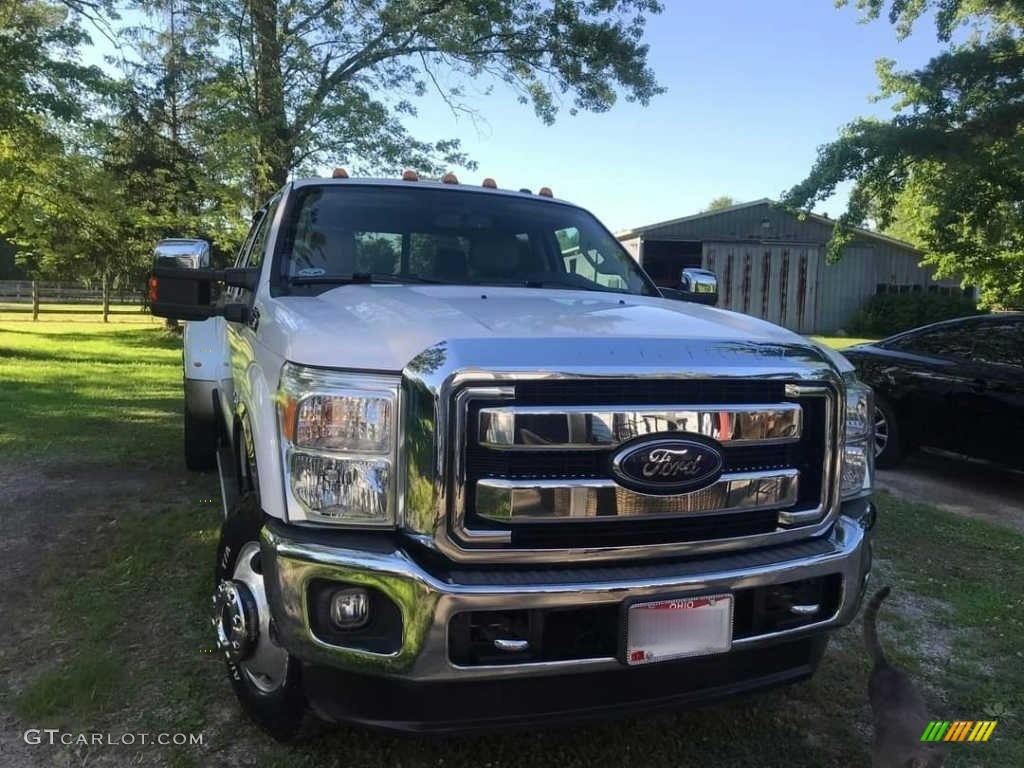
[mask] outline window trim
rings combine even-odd
[[[267,239],[273,226],[275,216],[283,194],[278,192],[262,207],[263,215],[250,243],[248,252],[243,267],[255,266],[261,268],[266,258]],[[263,232],[263,241],[260,249],[261,257],[258,264],[253,265],[251,261],[257,240]]]

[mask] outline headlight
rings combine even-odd
[[[283,367],[278,397],[279,423],[290,506],[297,504],[304,518],[354,526],[391,527],[395,522],[397,378],[306,368],[289,363]]]
[[[842,455],[841,478],[841,498],[850,499],[865,495],[872,491],[874,476],[874,406],[872,389],[858,380],[853,373],[845,373],[843,377],[846,393],[846,405],[845,438]]]

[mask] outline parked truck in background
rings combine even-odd
[[[659,289],[591,213],[549,195],[444,181],[351,179],[339,171],[335,178],[290,182],[257,213],[234,268],[220,270],[157,260],[148,292],[154,314],[188,320],[185,341],[186,416],[207,442],[185,441],[190,466],[218,466],[225,514],[216,559],[211,621],[236,695],[251,718],[279,739],[293,739],[313,717],[410,731],[467,731],[674,707],[804,679],[813,673],[832,631],[853,619],[871,564],[872,396],[842,356],[761,320],[716,309],[714,275],[683,274],[678,290]]]

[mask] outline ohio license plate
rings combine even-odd
[[[731,647],[732,633],[733,599],[731,594],[686,597],[633,604],[628,607],[625,658],[628,665],[637,665],[684,657],[712,654],[727,651]]]

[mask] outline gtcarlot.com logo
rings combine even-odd
[[[200,733],[167,733],[131,732],[121,733],[99,732],[83,732],[79,733],[64,731],[57,729],[29,729],[24,732],[23,737],[26,744],[33,745],[92,746],[130,746],[134,745],[193,746],[204,744],[204,735]]]

